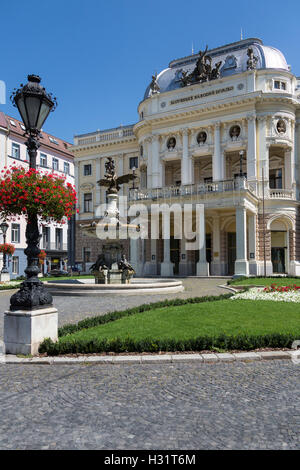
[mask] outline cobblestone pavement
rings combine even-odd
[[[299,389],[300,367],[287,360],[278,360],[249,363],[204,364],[100,365],[70,366],[10,365],[0,364],[0,449],[231,449],[300,449],[300,406]]]
[[[54,306],[59,310],[59,325],[70,323],[75,323],[85,318],[106,313],[115,310],[119,310],[136,306],[145,303],[155,302],[163,299],[182,298],[209,295],[219,295],[223,293],[227,293],[230,291],[217,287],[222,284],[226,284],[226,279],[206,279],[188,278],[183,280],[185,291],[181,293],[174,294],[130,295],[126,296],[106,295],[95,297],[72,297],[54,296]],[[0,338],[3,338],[3,312],[8,309],[10,296],[16,291],[13,290],[0,293]]]

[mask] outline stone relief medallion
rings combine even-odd
[[[176,141],[175,137],[170,137],[167,142],[167,147],[169,150],[173,150],[174,149],[176,145]]]
[[[286,124],[284,120],[283,119],[279,119],[276,126],[277,132],[280,134],[285,134],[286,132]]]
[[[240,126],[236,125],[235,125],[231,127],[229,131],[229,134],[232,139],[237,139],[239,137],[241,130]]]
[[[166,102],[163,101],[163,103],[162,101],[160,105],[162,109],[163,108],[166,106]]]
[[[207,133],[203,131],[202,131],[198,133],[197,138],[197,142],[200,146],[202,143],[202,145],[206,142],[207,138]]]
[[[244,88],[244,84],[242,83],[241,83],[237,85],[237,89],[240,90],[242,90]]]

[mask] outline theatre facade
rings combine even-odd
[[[104,174],[106,157],[113,157],[119,175],[134,171],[138,177],[134,184],[125,185],[120,194],[129,197],[129,204],[143,204],[150,213],[153,204],[176,204],[183,212],[185,204],[201,205],[198,226],[193,208],[191,229],[199,231],[194,249],[189,249],[187,236],[178,237],[175,228],[175,217],[173,213],[162,221],[159,234],[170,233],[168,238],[151,239],[151,221],[149,225],[148,238],[123,242],[125,252],[140,275],[237,275],[286,273],[292,275],[300,275],[299,189],[300,127],[300,82],[291,70],[283,54],[277,49],[263,45],[262,41],[254,38],[241,41],[172,61],[167,68],[153,77],[138,108],[139,121],[135,124],[75,136],[73,149],[77,188],[79,195],[79,210],[76,233],[76,260],[86,271],[101,250],[103,241],[83,234],[79,226],[97,220],[96,207],[106,199],[105,188],[100,188],[96,183]]]

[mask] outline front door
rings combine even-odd
[[[177,275],[179,272],[180,251],[179,244],[179,239],[173,239],[175,238],[171,236],[170,243],[170,259],[173,264],[174,262],[174,275]]]
[[[228,244],[228,275],[232,275],[234,274],[234,270],[236,257],[236,233],[230,233],[229,231],[227,240]]]
[[[285,248],[283,247],[272,247],[271,250],[271,257],[273,268],[273,273],[285,273]]]

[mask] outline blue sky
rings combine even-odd
[[[109,0],[51,0],[38,2],[14,0],[13,2],[1,2],[0,10],[1,26],[1,47],[0,80],[5,81],[7,89],[7,103],[0,106],[0,110],[19,118],[17,111],[8,100],[11,90],[26,80],[27,73],[37,73],[42,77],[44,86],[57,97],[59,105],[47,120],[44,130],[69,141],[74,140],[72,135],[137,122],[137,107],[154,72],[166,68],[171,60],[191,54],[192,42],[196,52],[207,44],[211,48],[239,40],[241,27],[245,37],[260,37],[264,43],[278,48],[284,53],[295,74],[300,76],[299,32],[300,2],[296,0],[260,0],[227,2],[216,0],[212,2],[197,0]]]

